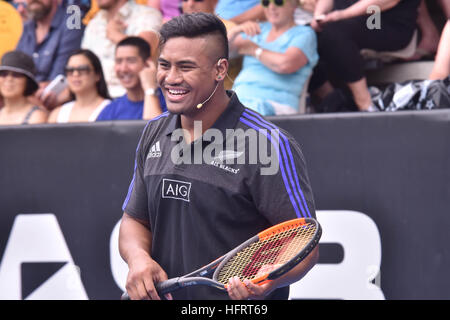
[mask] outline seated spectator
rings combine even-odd
[[[406,60],[417,60],[429,58],[434,56],[438,47],[439,41],[439,32],[432,18],[431,17],[425,0],[421,0],[421,3],[419,7],[417,22],[420,33],[420,40],[417,46],[415,54]],[[450,17],[450,1],[446,0],[437,0],[443,12],[448,20]]]
[[[162,13],[163,17],[163,21],[164,23],[176,16],[180,15],[181,1],[182,0],[148,0],[147,5],[154,8],[158,10]]]
[[[264,10],[267,21],[262,23],[250,22],[245,23],[233,29],[229,35],[232,49],[236,48],[240,54],[244,55],[243,67],[235,81],[233,88],[244,105],[255,110],[264,115],[290,114],[297,113],[304,84],[310,76],[318,60],[316,45],[316,36],[312,28],[305,26],[297,26],[294,21],[294,14],[298,0],[285,0],[278,4],[273,0],[263,0]],[[246,34],[239,34],[242,30]]]
[[[113,120],[133,120],[152,119],[167,110],[164,98],[160,89],[157,85],[156,76],[156,66],[150,55],[151,49],[148,43],[140,37],[128,37],[119,42],[116,49],[115,58],[115,70],[118,78],[121,84],[126,90],[126,94],[116,99],[103,110],[96,121]]]
[[[241,24],[248,21],[257,21],[265,19],[263,9],[261,5],[259,0],[219,0],[215,9],[216,14],[222,19],[229,20],[237,24]]]
[[[23,32],[20,40],[17,46],[17,50],[21,50],[32,57],[36,66],[37,70],[36,78],[40,87],[35,96],[47,109],[52,109],[59,104],[64,98],[56,97],[53,93],[41,98],[41,94],[50,81],[59,75],[64,73],[64,68],[70,54],[80,48],[81,39],[83,34],[83,26],[79,29],[69,29],[66,22],[69,18],[63,6],[59,4],[58,0],[30,0],[28,3],[28,13],[30,17],[29,21],[25,23]]]
[[[449,18],[442,32],[434,64],[433,69],[429,77],[430,80],[442,80],[450,76],[450,20]]]
[[[332,78],[347,85],[351,91],[354,102],[360,111],[377,111],[372,103],[364,72],[364,60],[360,53],[361,48],[372,49],[378,51],[394,51],[402,49],[408,45],[412,38],[416,27],[417,11],[421,0],[387,0],[382,2],[374,0],[365,1],[341,0],[318,0],[315,9],[314,15],[315,19],[311,22],[311,26],[318,32],[318,47],[320,58],[319,65],[315,68],[310,87],[319,99],[324,99],[333,92],[334,88],[328,79]],[[378,5],[381,11],[380,20],[382,24],[380,28],[367,28],[367,8],[371,5]]]
[[[89,50],[81,49],[70,56],[65,69],[65,73],[69,89],[73,100],[53,110],[50,115],[48,122],[53,123],[84,122],[94,122],[104,107],[111,102],[104,77],[100,61],[96,55]]]
[[[151,53],[155,56],[159,40],[157,34],[162,23],[162,15],[158,10],[145,6],[136,4],[133,0],[97,0],[100,10],[88,24],[82,42],[82,48],[91,50],[100,58],[110,94],[114,98],[121,96],[127,91],[121,85],[114,71],[114,51],[117,44],[122,40],[128,36],[138,36],[148,41],[155,52]]]
[[[26,124],[45,123],[48,115],[46,111],[37,106],[33,105],[29,102],[28,96],[32,95],[38,88],[38,84],[35,78],[36,71],[34,63],[31,57],[20,51],[10,51],[3,55],[0,67],[0,96],[2,96],[4,105],[0,110],[0,125]]]

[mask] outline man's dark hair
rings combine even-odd
[[[126,46],[133,46],[137,48],[139,53],[139,55],[145,62],[151,55],[151,47],[149,43],[147,41],[140,37],[133,36],[129,36],[120,41],[116,46],[116,52],[119,47]]]
[[[163,25],[160,31],[160,47],[162,47],[170,38],[179,37],[193,38],[214,35],[221,40],[219,44],[222,50],[221,58],[225,58],[228,59],[228,41],[226,28],[223,22],[218,17],[213,14],[205,13],[195,13],[191,14],[183,14],[170,20]]]

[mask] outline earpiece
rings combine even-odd
[[[222,61],[223,60],[225,59],[222,58],[218,60],[217,65],[219,67]],[[218,76],[217,80],[218,78],[218,80],[222,80],[222,76]]]

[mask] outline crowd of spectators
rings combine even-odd
[[[61,123],[70,122],[152,118],[166,110],[164,97],[156,81],[159,29],[168,20],[183,13],[207,12],[218,14],[228,30],[230,52],[229,69],[225,87],[234,90],[244,105],[266,115],[298,114],[302,96],[309,90],[311,110],[320,112],[320,106],[334,99],[336,88],[347,88],[358,111],[377,111],[372,102],[365,74],[364,59],[360,50],[393,51],[405,48],[418,30],[420,36],[415,53],[408,60],[429,58],[436,61],[429,79],[444,79],[450,75],[450,24],[449,19],[441,32],[430,16],[425,0],[8,0],[16,9],[23,22],[23,30],[15,50],[3,54],[0,69],[0,124],[16,124],[54,122]],[[368,28],[368,8],[374,5],[380,9],[381,28]],[[437,0],[443,17],[450,19],[450,3],[445,0]],[[52,82],[60,75],[64,75],[66,86],[56,90]],[[67,8],[75,6],[79,9],[74,11]]]

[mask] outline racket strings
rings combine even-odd
[[[301,252],[315,235],[316,228],[315,224],[307,223],[307,224],[292,226],[266,236],[258,241],[242,249],[226,263],[219,272],[217,277],[217,281],[223,284],[227,284],[231,277],[238,276],[242,280],[247,279],[252,280],[263,276],[277,269],[289,261]]]

